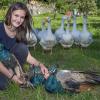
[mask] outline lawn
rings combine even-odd
[[[73,47],[69,49],[65,49],[60,46],[62,45],[56,45],[53,49],[53,53],[51,56],[49,52],[44,53],[42,49],[38,43],[35,48],[30,48],[30,50],[33,56],[40,60],[42,62],[48,67],[51,65],[55,64],[59,64],[58,69],[63,69],[80,70],[84,71],[88,70],[99,71],[100,73],[100,27],[99,29],[100,23],[100,18],[98,17],[89,16],[88,21],[88,30],[93,33],[93,37],[94,39],[93,43],[87,48],[82,48],[78,47],[75,45],[73,45]],[[0,100],[100,100],[100,86],[96,86],[93,90],[89,91],[87,91],[77,94],[72,94],[68,92],[61,94],[53,94],[49,93],[44,90],[43,86],[40,86],[35,89],[28,88],[26,89],[22,89],[15,85],[16,84],[11,84],[8,88],[8,89],[4,91],[0,91]],[[60,23],[62,15],[57,15],[56,19],[53,19],[53,15],[49,15],[52,18],[51,22],[53,23],[51,24],[53,28],[52,28],[53,30],[57,29],[60,25]],[[36,16],[33,17],[34,20],[34,24],[35,28],[41,28],[41,19],[45,18],[44,17],[44,16],[48,16],[48,15],[48,14],[44,15]],[[78,17],[78,27],[81,31],[82,23],[82,18],[80,17]],[[26,67],[29,65],[25,66]],[[72,24],[72,21],[71,22]]]

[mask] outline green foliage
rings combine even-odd
[[[11,4],[15,2],[22,2],[26,3],[28,1],[26,0],[1,0],[0,3],[1,7],[5,6],[9,6]]]
[[[68,9],[73,11],[74,9],[78,9],[79,11],[80,12],[87,15],[90,14],[91,14],[95,13],[95,15],[97,11],[97,7],[100,8],[100,0],[45,0],[50,3],[55,3],[56,7],[56,10],[57,8],[58,12],[63,13],[67,12],[65,11],[68,10]]]
[[[77,0],[77,3],[76,3],[78,6],[79,12],[80,10],[83,14],[87,15],[91,12],[95,12],[97,8],[96,5],[96,0]]]
[[[100,0],[96,0],[97,8],[100,9]]]
[[[0,10],[0,20],[4,20],[4,17],[8,8],[9,7],[3,6]]]
[[[97,15],[100,16],[100,9],[97,10]]]
[[[0,20],[4,20],[4,18],[8,8],[12,3],[17,2],[22,2],[26,3],[27,0],[1,0],[0,3]]]
[[[61,13],[65,13],[67,8],[68,8],[68,6],[64,0],[63,1],[59,0],[56,1],[56,6],[57,10]]]

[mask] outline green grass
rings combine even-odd
[[[87,48],[81,48],[74,45],[73,46],[73,47],[69,49],[65,49],[60,46],[62,45],[56,45],[53,49],[53,53],[51,56],[49,52],[44,53],[42,49],[39,44],[37,46],[36,44],[35,50],[32,48],[30,48],[30,50],[33,56],[42,62],[48,67],[51,65],[55,64],[59,64],[58,69],[63,69],[80,70],[84,71],[87,70],[92,70],[99,71],[100,73],[100,27],[99,29],[100,23],[100,18],[98,17],[90,17],[89,15],[88,22],[88,28],[94,35],[94,42]],[[26,89],[21,89],[17,86],[15,84],[11,84],[8,89],[4,91],[0,91],[0,100],[100,100],[100,86],[95,87],[94,89],[90,91],[86,91],[78,94],[72,94],[68,92],[63,94],[53,94],[46,92],[42,86],[37,87],[39,88],[33,89],[28,88]],[[47,14],[43,15],[37,16],[32,17],[34,18],[34,24],[36,28],[40,28],[41,26],[41,20],[46,16],[50,16],[52,19],[52,26],[54,30],[58,28],[60,25],[62,15],[57,15],[56,19],[53,19],[53,15],[51,14]],[[82,21],[81,17],[78,17],[78,26],[80,30],[82,26]]]
[[[30,48],[32,55],[44,63],[48,67],[50,66],[48,65],[57,64],[59,65],[58,69],[63,69],[80,70],[95,70],[100,72],[100,45],[100,41],[99,39],[95,39],[94,41],[88,48],[84,49],[77,47],[74,45],[72,48],[68,49],[64,49],[59,45],[53,48],[53,53],[51,56],[49,52],[43,53],[43,52],[42,48],[38,45],[36,46],[35,50],[32,48]],[[35,89],[20,89],[18,86],[11,84],[9,88],[8,89],[4,91],[0,91],[0,100],[99,100],[100,94],[100,86],[96,87],[92,90],[91,91],[87,91],[77,94],[72,94],[68,92],[63,94],[51,94],[46,92],[42,86],[39,87]]]
[[[95,68],[96,70],[100,69],[99,66],[100,68],[100,51],[99,53],[100,48],[99,43],[100,45],[100,41],[99,39],[95,39],[93,43],[92,43],[90,47],[86,48],[80,48],[74,45],[73,47],[69,49],[65,49],[63,48],[59,45],[57,45],[57,46],[53,48],[53,53],[51,56],[49,52],[47,53],[43,53],[43,51],[41,47],[39,46],[36,47],[35,52],[32,48],[30,49],[32,53],[32,55],[44,63],[48,66],[54,64],[58,64],[59,66],[59,68],[75,69],[76,69],[80,70],[79,69],[85,70],[86,69],[87,71],[87,67],[89,69],[93,68],[93,69]]]

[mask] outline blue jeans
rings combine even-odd
[[[10,50],[12,54],[13,53],[19,62],[22,67],[23,65],[26,61],[28,54],[28,50],[27,45],[26,45],[23,43],[16,43],[16,45]]]
[[[9,83],[9,82],[8,78],[4,75],[0,73],[0,90],[5,90],[7,87]]]

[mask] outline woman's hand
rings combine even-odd
[[[15,83],[19,85],[23,84],[25,83],[21,80],[20,79],[17,75],[14,75],[12,78],[12,79]]]
[[[43,74],[45,75],[43,76],[47,79],[49,76],[49,74],[48,69],[43,65],[45,64],[40,63],[39,65]]]
[[[29,51],[28,55],[27,60],[28,63],[33,65],[40,66],[41,70],[44,75],[44,76],[46,79],[50,76],[49,75],[48,69],[44,66],[45,65],[41,63],[33,57],[30,53]]]

